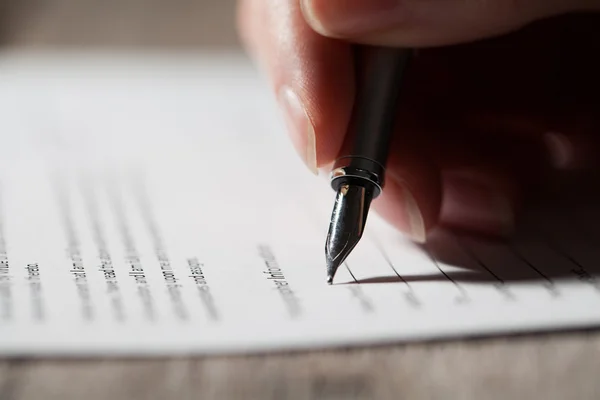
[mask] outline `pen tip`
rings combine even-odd
[[[332,285],[334,276],[339,267],[350,253],[360,239],[363,233],[370,204],[372,197],[372,193],[362,186],[354,185],[346,185],[341,187],[337,194],[327,237],[325,248],[327,275],[327,283]]]

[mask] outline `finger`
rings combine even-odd
[[[442,172],[443,201],[440,213],[440,225],[482,235],[498,237],[504,237],[513,234],[516,224],[518,197],[520,188],[514,177],[502,171],[496,171],[490,168],[481,167],[477,169],[447,170]]]
[[[544,125],[540,123],[537,130],[526,132],[519,130],[503,132],[487,132],[483,126],[479,133],[456,133],[449,135],[431,135],[424,151],[442,168],[442,201],[439,224],[486,235],[505,236],[512,233],[523,208],[536,207],[541,204],[555,206],[569,200],[572,205],[575,193],[586,193],[589,186],[593,186],[600,170],[595,155],[600,149],[600,138],[596,135],[572,134],[568,135],[556,132],[542,133]],[[528,127],[534,128],[536,120],[532,120]],[[517,122],[516,129],[524,129]],[[511,118],[498,117],[505,121]]]
[[[297,151],[309,168],[316,173],[318,168],[334,160],[343,140],[353,100],[354,86],[350,47],[342,42],[326,38],[314,32],[306,23],[301,13],[297,0],[242,0],[238,10],[238,24],[242,39],[249,52],[266,73],[280,104],[284,114],[289,135]]]
[[[374,208],[381,216],[411,239],[417,242],[424,242],[429,231],[437,225],[441,201],[441,184],[439,170],[429,153],[428,139],[432,136],[423,114],[419,95],[422,88],[418,83],[417,74],[419,70],[418,65],[413,65],[408,68],[395,124],[395,131],[390,145],[389,158],[387,164],[386,185],[381,197],[374,202]]]
[[[303,19],[297,2],[289,0],[283,1],[245,0],[240,5],[238,14],[240,31],[247,49],[267,73],[276,91],[284,96],[283,102],[301,104],[309,118],[314,131],[316,150],[316,166],[323,167],[330,165],[336,157],[344,141],[353,101],[355,72],[352,66],[352,56],[349,45],[320,36],[310,29]],[[385,194],[375,201],[374,209],[381,210],[385,218],[417,241],[422,241],[426,230],[436,222],[439,209],[439,180],[433,167],[414,162],[414,158],[399,156],[405,153],[416,154],[408,142],[403,141],[403,153],[392,154]],[[300,154],[304,154],[310,164],[310,151],[305,148],[310,142],[303,133],[305,124],[292,117],[290,125],[292,138]],[[298,97],[297,101],[291,101],[289,97]]]
[[[525,202],[531,200],[531,196],[542,192],[548,185],[554,172],[546,146],[540,135],[525,135],[520,132],[506,132],[486,131],[485,127],[478,131],[470,132],[466,128],[463,132],[447,127],[446,134],[431,135],[427,148],[427,154],[440,166],[441,172],[442,199],[439,218],[440,225],[488,236],[505,237],[514,232],[519,214]]]
[[[576,207],[593,200],[587,198],[594,190],[599,170],[597,161],[588,155],[600,148],[598,138],[590,136],[568,136],[552,132],[542,135],[539,141],[525,144],[521,148],[517,142],[506,145],[497,140],[493,146],[479,145],[474,141],[457,152],[447,146],[445,155],[439,156],[442,166],[442,202],[438,224],[479,234],[503,237],[513,233],[522,211],[531,207],[548,206],[554,207],[568,204]]]
[[[418,232],[427,231],[439,224],[490,236],[506,236],[513,231],[521,203],[523,188],[534,192],[539,184],[547,178],[549,159],[544,142],[539,136],[489,133],[484,130],[477,132],[460,131],[460,125],[454,126],[451,121],[442,119],[445,123],[440,123],[434,118],[425,118],[411,111],[414,121],[404,118],[411,130],[410,139],[396,140],[392,149],[392,157],[389,164],[388,183],[379,212],[396,227],[414,238],[419,238]],[[421,227],[418,223],[416,214],[421,216]],[[404,132],[398,132],[401,138]]]
[[[454,44],[503,34],[517,29],[533,21],[567,12],[600,8],[599,2],[592,0],[493,0],[480,1],[464,0],[301,0],[302,8],[306,19],[313,29],[325,36],[346,39],[367,44],[375,44],[424,47]]]
[[[374,201],[373,209],[394,227],[405,234],[409,239],[420,243],[425,242],[429,231],[437,225],[441,201],[441,187],[439,171],[414,151],[411,158],[394,152],[388,164],[385,188],[381,196]]]
[[[543,138],[548,150],[549,156],[554,167],[558,170],[567,171],[600,170],[600,160],[597,158],[600,151],[599,137],[590,133],[583,133],[567,134],[555,131],[549,131],[544,134]]]

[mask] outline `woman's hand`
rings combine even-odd
[[[239,7],[239,24],[241,35],[250,53],[268,75],[286,118],[289,134],[301,157],[313,172],[329,167],[336,157],[344,139],[354,97],[354,74],[350,43],[356,43],[415,47],[419,49],[408,71],[390,157],[385,192],[372,206],[388,221],[417,241],[424,240],[427,230],[438,223],[482,234],[503,235],[512,232],[519,207],[532,196],[543,198],[564,171],[596,168],[600,119],[600,16],[592,13],[551,18],[568,12],[600,10],[600,0],[241,0]]]

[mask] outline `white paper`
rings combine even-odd
[[[166,56],[43,55],[9,54],[0,58],[0,234],[0,354],[9,355],[138,355],[249,352],[356,345],[594,326],[600,322],[600,285],[595,278],[600,252],[593,244],[598,237],[596,210],[580,210],[567,217],[536,216],[541,228],[537,237],[509,245],[494,245],[439,231],[425,250],[412,245],[372,213],[365,236],[331,286],[325,284],[324,243],[333,195],[326,179],[314,177],[303,166],[288,141],[279,112],[267,86],[243,58],[228,55]]]

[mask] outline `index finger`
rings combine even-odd
[[[321,36],[307,25],[297,0],[242,0],[239,10],[239,22],[242,36],[250,52],[267,73],[287,117],[289,133],[296,148],[311,170],[331,164],[338,157],[345,138],[354,101],[355,77],[352,47],[346,42]],[[407,137],[403,137],[403,152],[413,154],[395,162],[393,170],[402,172],[402,176],[394,176],[390,170],[387,190],[375,201],[377,210],[392,224],[415,240],[423,241],[427,229],[436,224],[439,208],[439,182],[430,164],[425,167],[412,161],[419,150],[412,146],[410,131],[406,131]]]
[[[304,19],[298,0],[242,0],[239,5],[238,14],[238,23],[242,38],[247,48],[268,76],[285,116],[289,135],[297,151],[309,168],[316,174],[318,168],[331,163],[335,159],[343,141],[353,101],[354,91],[353,68],[351,50],[347,43],[321,36],[311,29]]]

